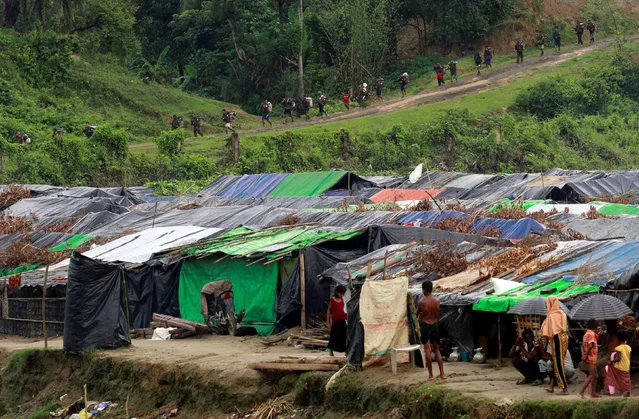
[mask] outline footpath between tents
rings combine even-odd
[[[279,349],[256,350],[253,354],[237,354],[242,361],[230,366],[226,358],[220,363],[202,362],[202,354],[185,357],[171,347],[165,349],[165,358],[154,359],[151,352],[134,348],[90,353],[80,356],[66,354],[60,350],[22,349],[7,356],[2,375],[0,416],[21,417],[48,417],[48,412],[58,410],[83,397],[83,385],[87,384],[88,400],[113,402],[106,417],[161,417],[163,413],[178,408],[178,415],[186,417],[264,417],[263,412],[272,412],[271,417],[349,417],[365,415],[369,417],[512,418],[605,418],[609,417],[632,418],[639,416],[639,402],[634,398],[607,398],[597,401],[583,401],[571,396],[567,400],[545,394],[541,388],[514,386],[515,371],[507,365],[502,369],[463,363],[447,363],[451,373],[448,384],[426,382],[422,370],[405,365],[400,366],[399,375],[393,377],[388,368],[373,368],[362,371],[351,370],[341,376],[327,390],[326,385],[334,372],[264,374],[247,368],[244,363],[278,355]],[[529,394],[529,398],[493,398],[508,386]],[[220,348],[206,340],[210,360]],[[473,395],[469,395],[468,386],[475,387]],[[538,389],[542,398],[534,398]],[[172,363],[168,362],[169,357],[176,357]],[[489,392],[493,384],[497,390]],[[480,372],[471,368],[483,368]]]

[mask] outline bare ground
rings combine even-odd
[[[264,346],[257,337],[234,338],[227,336],[204,336],[206,337],[167,341],[157,341],[136,339],[130,347],[101,352],[100,355],[120,360],[152,365],[173,366],[196,366],[201,369],[211,370],[227,386],[236,390],[244,388],[248,394],[256,389],[250,384],[263,380],[261,373],[247,368],[247,363],[278,360],[282,355],[313,356],[329,356],[325,352],[300,349],[287,346],[285,342],[271,346]],[[477,364],[457,362],[444,364],[446,374],[449,378],[444,382],[438,378],[435,383],[462,394],[492,399],[498,404],[503,403],[507,404],[522,400],[548,400],[560,398],[559,395],[546,393],[544,386],[520,385],[515,384],[520,377],[518,373],[510,364],[509,360],[505,359],[501,368],[497,360],[490,360],[485,364]],[[428,382],[425,370],[404,364],[399,366],[397,375],[393,377],[389,366],[367,368],[361,374],[365,382],[404,385],[420,385]],[[43,341],[4,336],[0,341],[0,351],[11,352],[22,349],[43,347]],[[584,380],[583,373],[576,372],[577,379],[569,386],[570,395],[561,399],[578,399],[578,393]],[[55,338],[49,341],[49,348],[62,349],[62,338]],[[635,376],[633,389],[639,388],[639,376]],[[603,397],[599,400],[608,400],[610,397]]]

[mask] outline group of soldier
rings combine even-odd
[[[60,147],[62,147],[63,139],[65,132],[62,128],[53,128],[52,135],[52,139],[54,143]],[[31,138],[27,132],[23,132],[17,131],[14,136],[15,143],[27,145],[31,143]],[[93,135],[97,127],[93,125],[87,121],[82,131],[87,138],[91,138]]]
[[[583,35],[586,30],[589,32],[591,44],[595,42],[595,37],[596,27],[593,22],[589,22],[586,24],[582,22],[579,22],[574,29],[577,37],[577,45],[584,45],[583,39]],[[519,39],[515,45],[515,50],[517,54],[517,63],[523,62],[525,46],[523,39]],[[540,50],[540,55],[544,55],[546,36],[544,32],[540,30],[536,36],[536,45]],[[555,51],[560,52],[561,50],[561,34],[558,28],[555,25],[552,36],[554,44]]]
[[[223,109],[221,118],[225,128],[225,133],[234,133],[236,132],[232,125],[237,116],[236,112]],[[200,136],[204,136],[202,130],[203,124],[203,120],[200,116],[193,112],[190,115],[190,124],[193,130],[194,137]],[[175,130],[184,126],[184,118],[173,114],[171,122],[171,128]]]

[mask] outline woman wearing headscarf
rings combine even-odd
[[[547,313],[546,320],[542,323],[540,332],[541,336],[547,339],[552,349],[552,360],[554,372],[554,377],[551,377],[550,385],[546,390],[553,393],[555,384],[562,390],[559,394],[564,395],[568,394],[567,387],[567,380],[564,368],[564,363],[568,346],[569,337],[567,332],[568,327],[566,314],[561,310],[558,298],[551,296],[546,299],[546,305]]]

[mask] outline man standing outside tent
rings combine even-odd
[[[424,297],[419,301],[416,315],[419,322],[421,341],[425,346],[426,358],[429,376],[428,380],[434,380],[432,365],[432,351],[434,351],[440,374],[440,379],[445,380],[442,357],[440,351],[440,339],[437,322],[440,308],[440,303],[432,294],[433,285],[431,281],[425,281],[422,285],[422,290]]]

